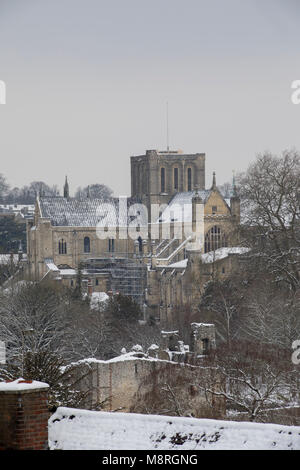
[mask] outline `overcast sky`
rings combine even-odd
[[[0,106],[0,170],[12,186],[21,186],[37,179],[62,187],[66,173],[69,179],[71,194],[77,186],[100,182],[112,187],[116,195],[130,193],[130,156],[142,154],[148,149],[166,149],[166,101],[169,105],[170,147],[189,153],[206,152],[206,185],[211,185],[211,172],[217,171],[217,184],[232,179],[232,170],[245,170],[257,153],[266,150],[278,153],[287,148],[296,147],[300,150],[300,107],[291,103],[291,82],[300,78],[300,0],[59,0],[0,0],[0,79],[5,81],[7,88],[7,104]]]

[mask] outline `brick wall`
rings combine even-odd
[[[48,385],[40,382],[25,382],[20,379],[7,383],[0,383],[0,450],[44,450],[48,448],[48,425],[49,413],[47,403],[47,393]]]

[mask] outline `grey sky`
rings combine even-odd
[[[77,0],[0,0],[0,78],[7,84],[7,105],[0,105],[0,170],[12,186],[28,184],[31,180],[42,180],[62,187],[65,173],[69,177],[71,193],[80,185],[98,182],[109,185],[118,194],[130,194],[130,155],[141,154],[147,149],[166,149],[166,102],[169,102],[170,145],[172,149],[182,149],[186,152],[206,152],[207,186],[211,183],[211,172],[216,169],[219,184],[232,178],[232,169],[243,171],[258,152],[266,150],[277,152],[292,147],[300,148],[300,106],[293,105],[290,101],[292,80],[300,79],[300,1],[294,0]]]

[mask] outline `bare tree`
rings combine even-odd
[[[5,201],[5,197],[8,191],[9,187],[8,183],[7,182],[5,177],[1,174],[0,175],[0,202],[4,202]]]
[[[50,411],[54,412],[58,406],[66,406],[74,408],[81,408],[85,407],[86,402],[92,390],[89,388],[83,391],[78,386],[78,382],[85,378],[83,374],[78,374],[78,367],[71,365],[66,366],[65,360],[60,356],[48,350],[34,352],[27,351],[24,358],[24,363],[22,368],[18,365],[10,363],[6,366],[0,366],[0,380],[15,380],[23,376],[27,380],[35,380],[44,382],[49,385],[48,400],[48,406]],[[103,403],[92,403],[90,409],[102,409]],[[76,374],[73,373],[76,368]]]
[[[227,409],[236,412],[246,412],[246,419],[253,421],[264,421],[266,413],[269,408],[285,406],[295,402],[295,398],[299,399],[297,388],[299,381],[299,373],[292,364],[289,351],[282,349],[275,349],[263,347],[259,348],[256,343],[239,342],[232,345],[230,349],[226,347],[221,347],[207,359],[201,383],[194,382],[206,394],[225,398],[227,405]]]
[[[20,266],[20,264],[18,260],[17,262],[13,254],[12,253],[8,255],[6,254],[0,255],[0,286],[12,277],[18,270]]]
[[[244,294],[243,300],[247,314],[243,315],[241,328],[245,336],[251,341],[256,341],[261,344],[270,345],[274,345],[281,348],[290,348],[294,340],[298,339],[300,328],[300,292],[292,296],[289,288],[272,283],[269,279],[260,277],[242,293]]]
[[[240,329],[240,323],[239,318],[242,302],[242,295],[239,288],[239,284],[236,280],[234,275],[233,275],[224,280],[217,280],[208,282],[205,287],[199,306],[202,321],[209,321],[216,324],[216,328],[217,334],[221,341],[226,343],[230,347],[231,341],[238,337]]]
[[[215,399],[212,395],[208,396],[193,383],[197,382],[202,383],[203,368],[187,365],[166,363],[153,368],[153,371],[142,380],[136,396],[135,402],[130,411],[139,413],[168,415],[173,416],[192,416],[206,418],[218,418],[222,417],[224,412],[223,399]]]
[[[7,192],[5,200],[7,203],[20,204],[34,204],[37,196],[58,196],[59,192],[58,187],[55,185],[50,186],[42,181],[35,181],[31,182],[29,186],[24,186],[20,188],[16,187],[12,188],[11,190]]]
[[[287,283],[294,292],[299,288],[300,276],[300,226],[299,222],[300,168],[300,160],[299,153],[295,151],[286,151],[279,157],[266,153],[258,156],[255,162],[251,164],[246,173],[239,180],[244,226],[242,233],[245,244],[248,240],[252,250],[249,256],[259,258],[257,266],[270,273],[278,281]]]
[[[79,187],[76,191],[75,194],[75,198],[80,199],[84,199],[88,197],[101,199],[105,200],[109,200],[112,196],[113,191],[107,186],[102,184],[97,183],[83,188]]]
[[[6,343],[8,360],[13,361],[20,362],[23,356],[26,351],[40,351],[45,349],[53,351],[62,351],[65,338],[66,318],[63,314],[64,308],[64,304],[61,298],[62,292],[60,293],[58,289],[46,284],[36,284],[23,282],[1,292],[0,307],[0,339]],[[25,332],[31,332],[28,336]]]

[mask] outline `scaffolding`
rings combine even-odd
[[[90,258],[85,260],[84,267],[85,271],[89,274],[97,274],[106,275],[109,280],[109,290],[114,294],[119,293],[123,295],[132,297],[133,300],[142,307],[145,301],[145,292],[147,281],[147,266],[142,260],[138,259],[122,257],[106,257],[104,258]]]

